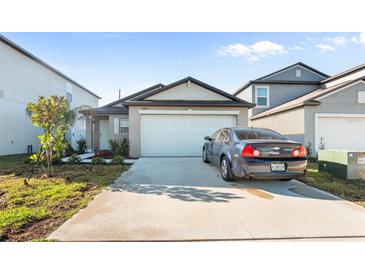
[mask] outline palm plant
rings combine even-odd
[[[53,158],[60,158],[67,145],[67,141],[65,135],[70,128],[79,120],[85,117],[81,112],[86,109],[91,108],[88,106],[81,106],[71,109],[69,101],[63,96],[53,95],[47,98],[40,95],[36,103],[29,102],[27,106],[27,111],[33,123],[36,127],[40,127],[44,130],[44,134],[37,136],[40,140],[41,149],[39,153],[31,156],[32,159],[36,164],[40,162],[46,173],[46,177],[49,177],[53,173],[52,162]],[[34,165],[32,169],[34,170]]]

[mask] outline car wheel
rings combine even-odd
[[[230,164],[226,156],[223,156],[222,160],[221,161],[220,167],[221,175],[223,179],[223,180],[227,181],[231,181],[233,180],[233,176],[232,176]]]
[[[205,147],[204,146],[202,156],[204,164],[205,163],[209,163],[211,161],[208,160],[207,151]]]

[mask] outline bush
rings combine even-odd
[[[123,164],[124,162],[124,158],[122,156],[118,155],[116,156],[112,159],[112,164]]]
[[[87,148],[86,143],[86,139],[84,138],[79,139],[77,142],[76,141],[78,148],[77,146],[77,151],[80,155],[81,154],[85,153]]]
[[[129,140],[125,138],[123,139],[110,139],[109,141],[109,145],[110,149],[114,156],[115,155],[120,155],[124,157],[129,155]]]
[[[38,153],[35,153],[31,155],[26,157],[24,160],[24,163],[29,164],[35,164],[37,161],[38,157]],[[62,163],[61,158],[56,155],[53,155],[51,160],[53,165],[59,164]],[[41,154],[39,157],[38,165],[46,162],[46,159],[44,154]]]
[[[101,157],[94,157],[96,158],[92,158],[91,163],[93,165],[105,164],[105,160]]]
[[[64,153],[66,157],[72,156],[75,152],[74,148],[73,148],[69,142],[67,140],[67,147],[66,145],[65,153]]]
[[[81,158],[77,155],[73,155],[69,157],[67,162],[70,164],[77,164],[81,163]]]

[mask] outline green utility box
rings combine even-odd
[[[334,175],[339,178],[346,179],[365,179],[365,151],[336,150],[319,150],[318,157],[319,171],[325,171],[330,173]]]

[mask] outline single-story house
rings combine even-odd
[[[109,139],[117,139],[128,138],[130,143],[130,156],[134,157],[147,156],[200,156],[205,136],[213,134],[218,128],[237,126],[248,126],[248,109],[255,105],[191,77],[188,77],[167,85],[159,84],[146,89],[101,107],[88,110],[87,113],[91,118],[87,124],[87,146],[92,149],[107,149]]]

